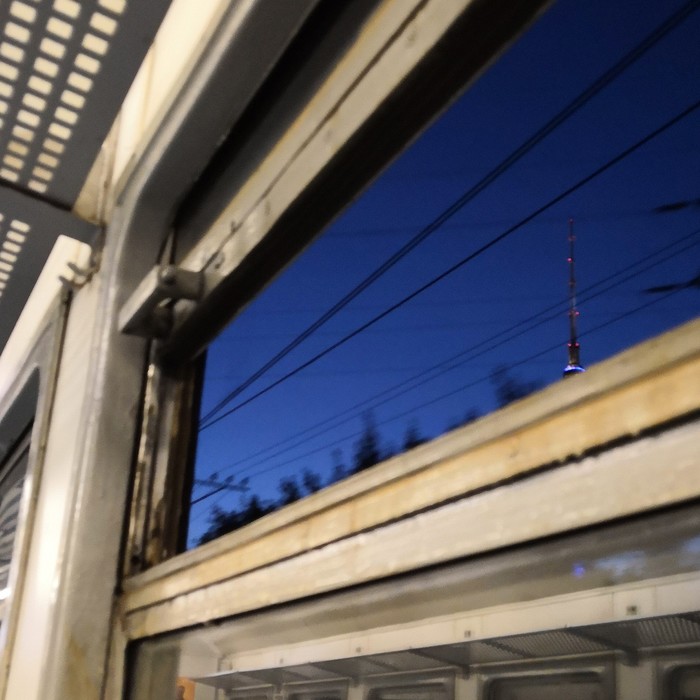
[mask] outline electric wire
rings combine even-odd
[[[343,437],[335,439],[333,442],[294,456],[282,463],[274,466],[275,469],[290,465],[300,460],[336,446],[352,438],[357,437],[362,434],[362,431],[357,431]],[[269,456],[265,459],[248,466],[240,470],[237,475],[240,476],[245,474],[246,478],[259,476],[271,470],[270,468],[251,472],[252,469],[262,464],[267,464],[270,460],[287,452],[300,445],[296,444],[280,452]],[[545,323],[559,317],[559,313],[555,315],[547,317],[536,323],[532,327],[520,332],[509,338],[505,342],[497,343],[476,354],[476,358],[505,344]],[[378,426],[393,421],[411,414],[415,411],[431,405],[434,401],[429,402],[415,406],[402,413],[396,415],[389,419],[377,423]],[[376,403],[372,408],[376,408],[392,401],[406,393],[436,378],[437,377],[433,376],[406,390],[400,392],[394,396]],[[323,431],[314,437],[328,433],[341,425],[357,418],[357,414],[348,419],[342,421],[335,426]],[[455,369],[473,360],[475,357],[471,357],[457,365],[450,367],[448,371]],[[445,395],[445,397],[451,396],[464,389],[471,387],[472,384],[464,386]],[[560,342],[548,349],[562,348]],[[607,321],[599,326],[594,327],[594,329],[601,328],[610,323]],[[198,502],[208,497],[205,495],[196,499]],[[518,366],[520,362],[511,363],[512,368]],[[489,375],[479,380],[477,383],[486,379]],[[213,495],[219,491],[217,490],[207,495]],[[528,358],[534,359],[540,355]],[[224,468],[225,471],[231,468]]]
[[[512,341],[552,320],[559,318],[566,305],[566,298],[562,300],[528,317],[490,337],[420,372],[412,377],[397,384],[321,422],[294,435],[295,443],[252,464],[242,468],[242,463],[258,457],[272,449],[281,445],[284,441],[260,451],[220,470],[225,472],[237,469],[238,475],[245,474],[253,468],[287,452],[358,417],[357,409],[372,410],[406,394],[447,373]],[[651,256],[646,256],[636,263],[625,268],[582,290],[580,294],[580,302],[585,303],[625,283],[658,265],[699,245],[700,241],[695,241],[675,252],[640,269],[593,293],[594,289],[648,260]],[[352,413],[349,417],[337,422],[337,418]],[[697,236],[700,232],[699,228],[690,235]],[[653,255],[653,257],[666,250],[670,245]],[[333,422],[330,427],[325,427],[329,422]],[[517,331],[524,326],[523,330]]]
[[[266,461],[286,452],[344,423],[357,418],[357,411],[366,408],[373,409],[423,385],[425,381],[416,382],[435,372],[430,380],[465,363],[450,364],[506,335],[505,341],[497,345],[497,348],[514,338],[513,332],[524,325],[528,325],[527,330],[533,329],[540,325],[529,325],[549,312],[556,311],[556,317],[566,305],[566,299],[562,299],[473,345],[429,367],[421,369],[418,373],[391,386],[301,431],[297,431],[291,436],[259,450],[240,459],[234,464],[223,467],[224,471],[241,467],[244,463],[291,442],[296,441],[293,445],[266,457]],[[580,302],[587,302],[645,272],[699,245],[700,241],[693,241],[700,233],[700,228],[689,233],[645,256],[624,268],[613,273],[580,290]],[[654,261],[622,279],[593,294],[594,290],[649,261]],[[686,241],[692,241],[687,245],[657,260],[656,258]],[[353,414],[338,423],[338,419],[349,414]],[[390,394],[386,401],[375,402]],[[332,422],[330,429],[323,428]],[[469,358],[470,361],[483,353]],[[553,317],[549,316],[544,321],[549,321]],[[400,390],[399,394],[393,395],[396,390]],[[250,467],[244,467],[244,473]]]
[[[489,380],[492,374],[487,374],[433,398],[376,423],[377,428],[413,414],[417,411],[433,405]],[[586,337],[626,318],[668,299],[684,290],[676,289],[620,314],[611,319],[589,329],[585,332],[580,334],[580,337]],[[341,444],[348,440],[359,437],[364,431],[360,430],[346,435],[320,447],[286,461],[256,472],[253,476],[259,476],[273,472],[320,452],[328,450]],[[554,351],[561,349],[561,343],[557,343],[511,363],[511,367],[517,367],[533,361]],[[198,504],[219,492],[218,490],[203,495],[197,499]],[[205,512],[195,517],[193,521],[199,519]]]
[[[563,109],[439,215],[342,298],[249,377],[233,389],[200,419],[201,430],[213,424],[213,418],[236,398],[344,308],[358,296],[443,225],[562,124],[570,118],[595,96],[638,60],[649,50],[690,16],[700,5],[700,0],[690,0],[655,29],[629,52],[579,94]]]
[[[496,334],[478,343],[387,389],[341,412],[294,435],[295,443],[241,469],[242,464],[290,441],[279,442],[217,471],[221,473],[237,469],[237,476],[248,473],[254,468],[286,453],[307,442],[329,432],[358,417],[357,410],[368,406],[373,409],[392,401],[448,372],[458,368],[475,359],[502,346],[550,321],[560,317],[561,311],[566,305],[565,298]],[[700,228],[695,230],[591,285],[582,290],[580,300],[585,303],[629,281],[700,244],[692,239],[700,234]],[[304,454],[296,456],[284,464],[288,464],[329,447],[325,446]],[[660,255],[689,240],[689,244],[659,259]],[[193,500],[192,505],[220,491],[218,489]],[[349,418],[337,419],[352,412]],[[253,472],[250,476],[256,476],[264,472]],[[527,327],[515,333],[521,326]],[[604,327],[608,322],[596,327]]]
[[[607,171],[632,154],[682,121],[700,108],[700,99],[696,101],[639,140],[575,183],[564,190],[494,238],[460,260],[432,279],[339,339],[252,395],[216,417],[200,422],[200,431],[207,429],[285,382],[388,316],[498,244],[587,184]]]

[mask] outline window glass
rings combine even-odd
[[[605,697],[601,680],[593,674],[583,673],[575,673],[557,677],[535,676],[497,680],[493,682],[489,696],[489,700],[560,700],[565,697],[569,700],[601,700]]]
[[[671,675],[671,692],[670,697],[674,700],[700,700],[700,665],[693,665],[674,669]]]
[[[285,605],[279,605],[228,620],[201,620],[192,613],[192,628],[134,644],[135,672],[130,700],[172,696],[178,683],[194,685],[197,700],[222,700],[225,696],[245,700],[277,700],[280,687],[295,700],[344,700],[347,684],[364,683],[366,700],[450,700],[453,691],[445,671],[469,670],[492,679],[493,697],[554,697],[588,698],[602,686],[609,693],[609,674],[577,671],[575,675],[561,674],[563,664],[581,664],[581,659],[637,651],[663,659],[666,649],[700,642],[698,612],[647,618],[646,613],[593,624],[581,624],[582,611],[602,611],[600,602],[613,585],[634,584],[642,600],[658,595],[660,578],[700,571],[697,506],[660,514],[495,553]],[[469,621],[484,631],[488,626],[473,622],[481,616],[507,625],[512,619],[513,629],[494,639],[462,636],[459,625],[445,624],[449,619]],[[671,698],[695,698],[700,667],[690,666],[675,670],[670,686],[677,689]],[[541,662],[548,672],[536,682],[523,676],[500,678],[503,664],[526,660]],[[674,583],[675,595],[684,600],[697,585],[697,577],[684,576]],[[537,603],[556,596],[552,618]],[[415,625],[436,623],[426,639]],[[412,674],[410,682],[398,681],[398,674]],[[168,616],[168,606],[152,614]],[[580,620],[556,629],[563,621]],[[630,591],[627,587],[620,597],[623,601]],[[188,605],[187,597],[176,604]],[[536,686],[542,696],[533,695]]]
[[[345,700],[347,693],[347,689],[345,686],[341,687],[324,687],[312,689],[290,689],[288,694],[289,700]]]
[[[19,517],[19,512],[23,488],[27,469],[29,448],[26,440],[6,461],[0,469],[0,622],[4,622],[6,614],[6,609],[11,592],[10,587],[10,570],[12,562]]]
[[[26,472],[28,455],[28,451],[26,447],[18,460],[5,471],[0,481],[0,591],[6,588],[8,584],[10,563],[11,561],[18,521],[20,503]]]
[[[449,700],[451,696],[451,688],[439,683],[421,683],[417,682],[411,685],[391,686],[383,688],[375,688],[370,691],[369,696],[369,700]]]
[[[700,109],[695,92],[700,79],[700,13],[682,12],[684,2],[609,3],[560,0],[411,146],[326,232],[228,327],[209,349],[204,381],[188,538],[190,547],[241,527],[277,509],[560,380],[568,365],[588,366],[695,317],[700,309],[697,254],[700,249]]]

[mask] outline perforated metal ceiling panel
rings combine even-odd
[[[69,213],[171,0],[7,0],[0,5],[0,216],[0,351],[6,341],[58,235],[63,234],[88,242],[95,229]]]

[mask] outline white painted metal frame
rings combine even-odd
[[[32,425],[28,459],[9,582],[10,596],[0,635],[0,697],[5,697],[9,668],[12,662],[19,618],[23,610],[23,600],[30,544],[35,535],[34,524],[41,485],[47,441],[50,427],[67,312],[68,299],[65,294],[53,305],[51,313],[38,333],[23,364],[9,389],[0,402],[0,424],[18,409],[20,414],[11,417],[15,424],[9,434],[14,435],[18,430]]]

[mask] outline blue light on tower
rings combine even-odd
[[[574,250],[575,238],[573,228],[573,219],[569,219],[568,235],[569,249],[568,265],[569,267],[569,312],[568,310],[569,321],[570,339],[567,345],[568,351],[568,363],[564,369],[563,376],[565,377],[586,372],[580,362],[580,346],[577,339],[577,325],[576,321],[579,313],[576,307],[576,289],[575,266]]]

